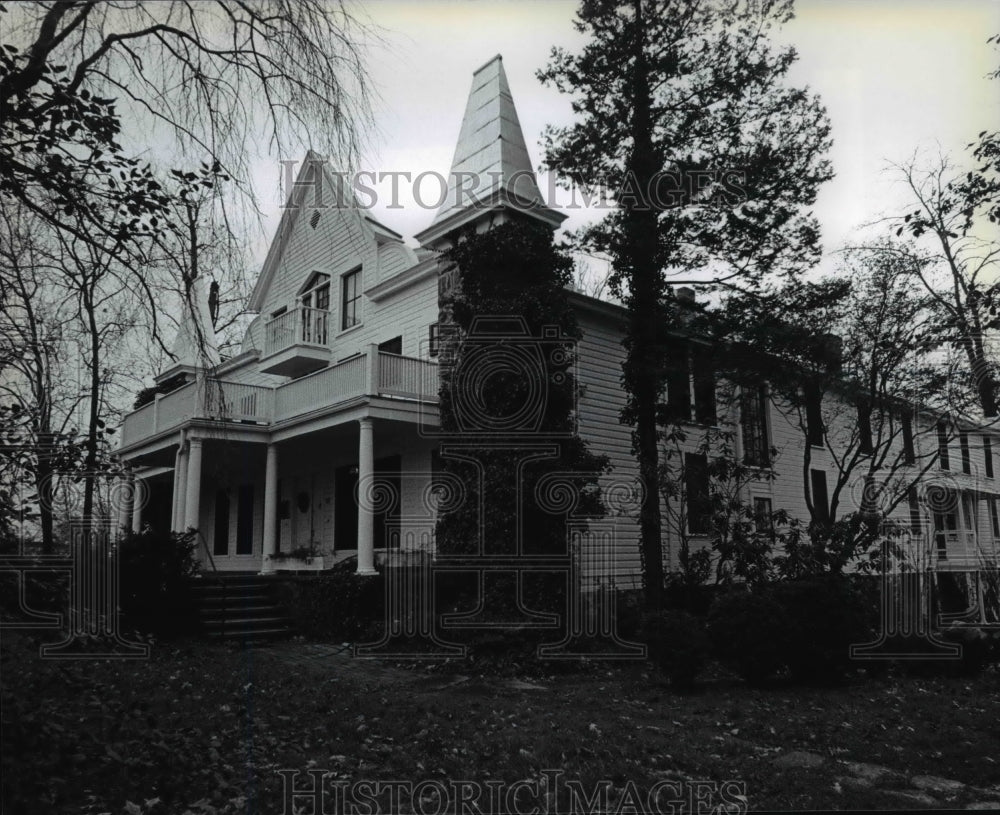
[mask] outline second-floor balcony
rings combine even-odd
[[[265,373],[296,377],[327,366],[331,360],[330,337],[330,314],[327,310],[299,306],[270,318],[265,324],[263,348],[260,360],[261,370]]]
[[[378,351],[373,344],[366,352],[276,387],[266,387],[211,378],[203,378],[185,385],[126,415],[122,427],[122,448],[128,447],[180,427],[190,420],[205,420],[263,426],[294,421],[298,417],[339,406],[362,397],[382,397],[434,403],[438,401],[438,367],[435,362]]]

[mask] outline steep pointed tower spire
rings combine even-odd
[[[449,176],[447,193],[430,227],[415,236],[425,247],[436,244],[455,230],[473,222],[494,220],[498,213],[520,212],[555,228],[567,217],[547,206],[538,187],[500,55],[497,55],[475,72]]]
[[[184,310],[171,351],[175,360],[156,377],[157,383],[168,380],[180,374],[191,380],[199,369],[217,366],[220,362],[215,332],[209,313],[208,301],[202,278],[198,277],[193,281],[190,296],[190,303],[183,303]]]

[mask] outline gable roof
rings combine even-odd
[[[448,179],[447,193],[430,226],[415,237],[426,244],[485,209],[507,206],[535,216],[555,227],[566,217],[548,208],[539,190],[500,54],[474,72],[471,87]]]
[[[330,171],[329,162],[322,156],[309,149],[290,190],[274,236],[269,247],[268,252],[249,299],[247,307],[248,312],[259,313],[299,217],[304,209],[315,209],[306,204],[307,196],[315,185],[315,173],[322,173],[322,184],[334,205],[341,213],[350,210],[367,238],[380,244],[388,242],[402,242],[402,237],[382,224],[360,207],[353,189],[345,185],[341,175]]]

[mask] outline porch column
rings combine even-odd
[[[276,444],[272,443],[267,446],[265,474],[262,546],[262,555],[261,574],[268,574],[274,572],[274,563],[270,556],[276,552],[276,532],[278,504],[278,452]]]
[[[374,567],[374,522],[371,499],[366,496],[366,492],[370,491],[374,470],[374,455],[373,426],[371,418],[363,418],[359,420],[360,430],[359,434],[358,509],[358,546],[357,575],[373,575],[377,573]]]
[[[126,473],[121,476],[119,485],[115,493],[118,513],[117,523],[118,533],[122,534],[127,531],[131,531],[130,525],[134,504],[134,494],[136,479],[134,473]]]
[[[143,479],[138,477],[134,477],[132,499],[132,511],[130,528],[132,532],[137,533],[141,532],[142,516],[142,508],[144,503],[146,486]]]
[[[175,458],[173,501],[173,513],[171,523],[171,530],[175,532],[182,532],[185,518],[185,506],[187,471],[187,452],[183,440]]]
[[[202,438],[191,438],[189,442],[188,461],[185,497],[184,529],[198,529],[200,525],[200,505],[202,454]]]

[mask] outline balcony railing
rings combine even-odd
[[[380,351],[379,355],[378,385],[380,393],[411,398],[425,398],[429,395],[437,396],[439,388],[437,364],[429,361],[402,356]]]
[[[273,317],[266,323],[262,358],[278,353],[295,345],[305,345],[329,347],[329,311],[300,306]]]
[[[378,396],[436,402],[438,398],[438,367],[435,362],[380,352],[374,344],[364,353],[273,388],[211,379],[189,383],[126,415],[122,430],[122,445],[129,445],[176,427],[193,418],[232,422],[263,424],[284,421],[365,396]]]

